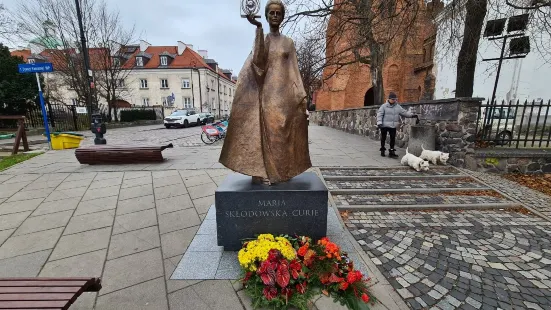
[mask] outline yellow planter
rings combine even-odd
[[[71,135],[67,134],[59,134],[57,135],[51,134],[51,140],[52,148],[55,150],[71,149],[79,147],[81,142],[84,138],[85,137]]]

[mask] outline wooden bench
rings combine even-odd
[[[0,278],[0,309],[68,309],[77,299],[83,292],[98,292],[101,288],[101,280],[98,278]]]
[[[162,151],[168,148],[173,148],[172,144],[164,146],[143,146],[121,145],[117,146],[97,145],[77,148],[75,152],[76,157],[79,163],[92,165],[97,164],[123,164],[138,163],[161,162],[165,160],[162,155]]]
[[[19,150],[20,142],[23,141],[24,151],[29,151],[29,145],[27,139],[25,128],[25,116],[0,116],[0,120],[16,120],[18,125],[16,129],[12,128],[6,128],[4,129],[0,128],[0,132],[11,132],[16,131],[16,137],[13,146],[12,151],[12,155],[17,154]]]

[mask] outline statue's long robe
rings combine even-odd
[[[253,51],[246,61],[239,75],[231,112],[228,129],[219,161],[229,169],[246,175],[267,178],[273,183],[284,182],[300,174],[311,167],[308,142],[308,125],[306,111],[306,95],[299,71],[294,41],[286,36],[268,34],[264,40],[263,28],[257,28],[255,43]]]

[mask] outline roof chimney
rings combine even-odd
[[[181,41],[177,41],[178,45],[178,55],[183,55],[181,54],[185,51],[186,45],[186,44]]]
[[[195,47],[191,44],[186,44],[186,46],[192,50],[193,50],[193,47]]]
[[[199,55],[203,58],[206,59],[208,58],[208,51],[206,50],[198,50]]]
[[[151,44],[144,40],[140,40],[140,51],[141,51],[145,52],[148,47],[152,45]]]

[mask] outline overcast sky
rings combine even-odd
[[[250,51],[254,40],[255,28],[247,20],[240,17],[240,0],[117,0],[108,2],[110,7],[119,10],[125,24],[129,26],[135,25],[137,35],[153,45],[177,45],[178,40],[193,45],[195,50],[202,49],[208,50],[209,57],[217,60],[221,68],[233,70],[233,74],[237,75]],[[9,9],[14,9],[20,0],[0,0]],[[261,16],[265,14],[263,8],[267,0],[262,0]],[[262,18],[265,31],[268,30],[266,20]]]

